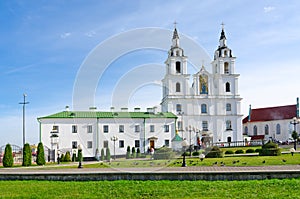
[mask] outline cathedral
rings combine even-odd
[[[242,130],[241,98],[238,91],[238,86],[239,74],[235,74],[235,61],[236,57],[234,57],[232,51],[227,45],[227,40],[225,34],[223,25],[219,41],[219,45],[214,54],[214,57],[211,63],[211,73],[207,71],[206,67],[202,65],[201,69],[195,74],[191,76],[187,71],[188,55],[185,55],[184,50],[180,45],[180,39],[176,27],[174,29],[171,48],[168,52],[168,57],[165,62],[166,68],[166,73],[162,81],[163,93],[161,104],[162,112],[171,112],[177,115],[177,134],[192,144],[199,144],[201,138],[203,145],[210,145],[216,142],[222,142],[243,141]]]

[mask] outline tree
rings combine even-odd
[[[45,161],[44,148],[42,143],[41,142],[38,144],[37,153],[37,165],[45,165]]]
[[[24,146],[23,151],[23,161],[22,166],[31,166],[32,160],[32,154],[30,146],[27,142]]]
[[[140,150],[141,149],[137,148],[137,152],[136,157],[139,158],[141,157]]]
[[[136,155],[135,148],[136,147],[132,147],[132,152],[131,150],[132,153],[131,155],[133,159],[134,158],[136,157],[135,153]]]
[[[12,148],[10,144],[7,144],[5,148],[5,150],[3,160],[3,166],[6,167],[12,167],[13,165],[13,159]]]
[[[299,137],[298,133],[295,131],[292,132],[292,137],[294,140],[294,148],[296,151],[296,149],[297,140]]]
[[[67,151],[64,157],[64,161],[67,162],[71,162],[71,156],[70,151]]]
[[[110,161],[111,157],[110,155],[110,151],[109,148],[106,148],[106,160],[109,161]]]
[[[130,159],[130,146],[128,146],[127,149],[126,155],[126,159]]]

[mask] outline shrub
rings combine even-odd
[[[61,162],[65,162],[65,155],[63,154],[61,154],[60,159]]]
[[[249,148],[251,149],[247,149],[246,152],[247,153],[254,153],[255,151],[256,150]]]
[[[41,141],[38,145],[37,150],[37,159],[36,161],[37,165],[45,165],[45,159],[44,148],[42,143]]]
[[[64,161],[67,162],[71,162],[71,158],[70,151],[67,151],[64,157]]]
[[[224,154],[234,154],[234,151],[230,150],[228,150],[224,152],[226,153]]]
[[[78,157],[78,161],[81,162],[82,162],[83,158],[82,149],[80,150],[78,150],[77,157]]]
[[[6,167],[12,167],[14,162],[13,163],[13,159],[12,148],[10,144],[7,144],[5,148],[5,150],[3,160],[3,166]]]
[[[130,157],[130,146],[127,146],[126,159],[129,159]]]
[[[138,147],[137,150],[136,157],[139,158],[141,157],[140,149]]]
[[[239,149],[235,151],[235,154],[243,154],[244,152],[244,150],[240,149]]]
[[[134,158],[136,157],[135,147],[132,147],[131,153],[132,151],[131,157]]]
[[[27,142],[24,146],[23,151],[23,161],[22,166],[30,166],[32,162],[32,155],[30,146]]]
[[[197,151],[194,151],[192,154],[192,156],[199,156],[201,154]]]
[[[261,148],[259,148],[255,149],[256,154],[257,153],[260,153],[261,152]]]
[[[273,141],[269,141],[269,142],[263,145],[261,151],[259,153],[260,156],[277,156],[281,155],[281,151],[277,144],[272,142]]]
[[[171,148],[165,147],[162,147],[158,149],[154,152],[153,158],[156,160],[163,159],[172,159],[175,155]]]
[[[109,148],[106,148],[106,160],[109,161],[110,161],[111,157]]]
[[[105,157],[104,150],[102,147],[101,151],[101,155],[100,160],[103,161],[104,161]]]
[[[214,146],[211,148],[212,147],[206,148],[205,153],[205,157],[208,158],[220,158],[224,156],[223,152],[219,147],[215,146]]]

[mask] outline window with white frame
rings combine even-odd
[[[108,148],[108,140],[104,140],[103,142],[103,146],[104,148]]]
[[[169,132],[169,125],[164,125],[164,132]]]
[[[52,130],[54,133],[58,133],[59,131],[59,126],[55,125],[54,125],[52,129]]]
[[[181,104],[176,104],[176,110],[177,112],[181,112],[182,111],[182,107]]]
[[[92,133],[93,130],[91,129],[93,129],[92,126],[93,125],[88,125],[87,128],[87,133]]]
[[[150,132],[155,132],[155,126],[154,125],[150,125]]]
[[[201,104],[201,113],[207,113],[207,105],[205,104]]]
[[[119,148],[124,148],[124,140],[119,140]]]
[[[276,127],[276,134],[281,134],[281,129],[280,124],[277,124]]]
[[[208,121],[202,121],[202,130],[204,131],[208,131]]]
[[[72,149],[77,149],[77,141],[72,141]]]
[[[124,125],[119,125],[119,133],[124,133]]]
[[[165,139],[165,146],[169,147],[170,143],[171,142],[167,139],[166,141]]]
[[[177,124],[178,130],[183,130],[183,128],[182,121],[178,121]]]
[[[228,120],[226,122],[226,130],[232,130],[232,127],[231,122],[232,121]]]
[[[108,133],[109,131],[109,126],[107,125],[103,125],[103,131],[104,133]]]
[[[226,111],[231,111],[231,105],[232,104],[228,103],[226,105]]]
[[[90,149],[91,149],[93,145],[92,142],[93,141],[87,141],[87,148]]]
[[[135,140],[135,146],[136,148],[140,147],[140,140]]]
[[[72,125],[72,133],[77,133],[77,125]]]
[[[135,132],[140,132],[140,125],[135,125]]]

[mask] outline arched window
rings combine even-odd
[[[205,104],[201,104],[201,113],[207,113],[207,105]]]
[[[177,82],[176,85],[176,92],[180,92],[181,88],[179,87],[181,87],[179,82]]]
[[[276,134],[281,134],[281,129],[280,124],[277,124],[276,127]]]
[[[177,61],[176,64],[176,73],[181,73],[181,62]]]
[[[256,124],[253,128],[253,135],[257,135],[257,127]]]
[[[228,103],[226,105],[226,111],[231,111],[231,105],[232,104]]]
[[[176,110],[177,112],[181,112],[182,111],[182,107],[181,104],[176,104]]]
[[[231,122],[232,121],[228,120],[226,122],[226,130],[232,130],[232,127]]]
[[[224,65],[224,74],[229,74],[229,66],[228,62],[225,62]]]
[[[208,94],[208,76],[206,75],[201,75],[199,76],[200,86],[200,94]]]
[[[267,125],[265,125],[265,135],[269,135],[269,126]]]
[[[226,92],[230,92],[230,83],[228,82],[227,81],[225,86],[226,88]]]
[[[248,135],[248,128],[247,125],[244,129],[244,135]]]

